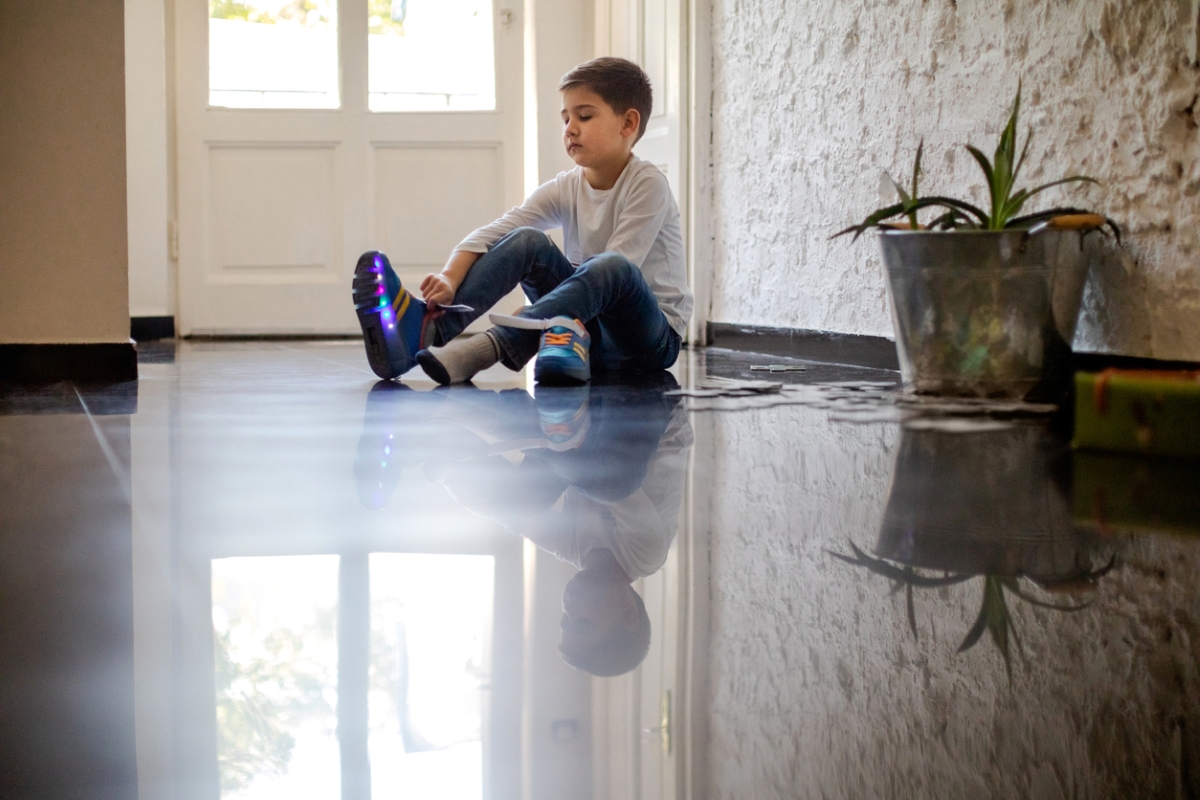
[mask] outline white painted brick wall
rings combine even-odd
[[[1077,348],[1165,358],[1200,359],[1200,70],[1195,64],[1197,2],[1188,0],[865,0],[713,0],[714,61],[713,220],[715,281],[713,320],[892,336],[878,248],[870,236],[856,244],[827,238],[880,204],[882,171],[907,172],[920,137],[926,137],[927,189],[947,192],[970,186],[980,200],[981,174],[962,146],[967,140],[991,152],[1020,77],[1025,85],[1025,120],[1037,129],[1027,180],[1040,182],[1080,171],[1102,179],[1104,186],[1047,193],[1047,202],[1075,202],[1104,210],[1126,228],[1128,247],[1107,259],[1089,285]]]

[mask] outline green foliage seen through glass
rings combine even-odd
[[[282,6],[275,12],[271,11],[270,7],[252,2],[239,2],[239,0],[209,0],[209,17],[216,19],[238,20],[262,24],[277,24],[282,22],[296,24],[310,28],[322,28],[330,26],[335,17],[330,0],[294,0]]]

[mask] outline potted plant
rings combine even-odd
[[[900,199],[834,236],[853,233],[855,239],[869,229],[879,228],[902,375],[907,389],[921,393],[1056,400],[1070,371],[1070,354],[1087,273],[1098,252],[1091,231],[1109,228],[1119,241],[1120,232],[1113,220],[1081,208],[1061,207],[1027,214],[1025,208],[1029,201],[1052,186],[1096,180],[1077,174],[1031,188],[1016,188],[1031,143],[1032,130],[1018,150],[1018,123],[1021,94],[1019,86],[1007,123],[991,160],[976,147],[966,146],[984,174],[991,203],[988,211],[957,197],[920,195],[922,144],[918,147],[910,190],[893,181]]]

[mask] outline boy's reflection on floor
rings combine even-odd
[[[564,589],[561,652],[566,663],[595,675],[608,676],[629,672],[645,658],[650,642],[650,622],[643,601],[630,584],[662,567],[679,521],[692,429],[676,397],[664,396],[679,385],[665,372],[570,388],[537,387],[536,399],[523,390],[487,391],[468,386],[422,393],[392,382],[378,382],[369,395],[355,468],[361,501],[370,508],[384,508],[402,478],[443,484],[457,503],[472,512],[495,521],[580,569]]]

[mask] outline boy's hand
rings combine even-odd
[[[452,304],[458,287],[444,274],[436,273],[425,276],[420,286],[420,290],[426,303],[432,307]]]

